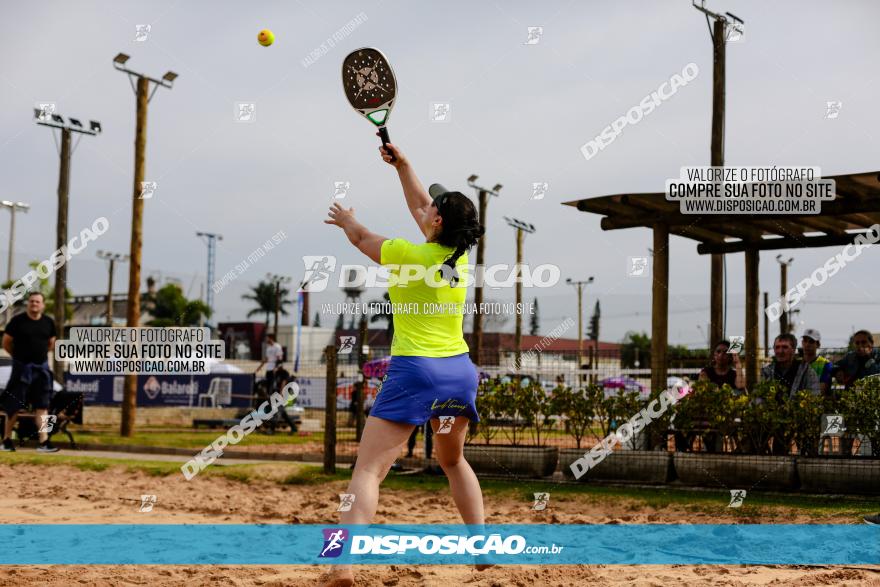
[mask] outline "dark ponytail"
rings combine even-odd
[[[448,192],[438,207],[438,212],[443,220],[443,228],[441,234],[435,239],[438,244],[455,248],[453,254],[445,260],[439,271],[442,278],[448,280],[451,287],[455,287],[459,280],[459,275],[455,266],[460,257],[477,243],[485,232],[484,227],[479,224],[475,207],[470,199],[459,192]]]

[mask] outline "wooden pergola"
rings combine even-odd
[[[652,375],[652,389],[665,389],[667,373],[668,314],[669,235],[673,234],[698,241],[697,253],[711,255],[710,314],[713,324],[721,324],[723,280],[721,268],[722,254],[745,252],[746,301],[745,364],[747,385],[751,386],[758,380],[759,290],[758,270],[760,250],[842,246],[853,242],[855,237],[880,221],[880,171],[825,177],[835,180],[836,199],[822,202],[820,213],[815,215],[769,214],[682,214],[679,210],[679,202],[667,201],[664,192],[621,194],[580,199],[562,203],[582,211],[602,215],[601,228],[605,230],[645,227],[653,230],[651,369]]]

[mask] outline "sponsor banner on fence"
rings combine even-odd
[[[297,382],[301,388],[297,400],[297,405],[307,408],[325,409],[326,405],[326,377],[298,377]],[[350,408],[357,377],[344,377],[337,380],[336,396],[337,400],[337,410],[346,410]],[[368,379],[365,385],[366,392],[365,401],[368,405],[377,394],[379,383],[377,379]]]
[[[137,380],[137,405],[142,406],[172,406],[249,407],[254,383],[254,374],[217,373],[206,375],[138,375]],[[112,405],[121,403],[123,398],[125,375],[81,375],[65,373],[65,391],[84,393],[84,404],[95,404]]]
[[[880,528],[864,525],[663,524],[599,525],[530,524],[469,526],[463,525],[365,525],[209,524],[51,524],[52,541],[46,541],[48,525],[0,524],[0,564],[184,564],[188,565],[371,564],[592,564],[833,565],[880,565]]]

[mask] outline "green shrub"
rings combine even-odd
[[[575,440],[577,448],[580,449],[582,440],[592,428],[596,411],[592,398],[596,395],[589,390],[598,386],[593,385],[589,388],[576,390],[566,386],[559,386],[553,391],[554,413],[566,416],[567,431]]]
[[[774,438],[776,443],[782,443],[787,447],[793,435],[790,431],[790,414],[785,405],[785,401],[778,402],[777,398],[781,395],[787,396],[789,391],[775,381],[764,381],[756,384],[747,394],[747,402],[743,409],[741,425],[737,437],[737,444],[743,452],[762,455],[771,454],[770,438]]]
[[[498,427],[492,424],[492,422],[502,417],[503,412],[500,394],[500,386],[502,385],[495,380],[490,379],[480,383],[475,402],[480,421],[477,425],[477,435],[481,436],[487,446],[498,433]]]
[[[840,404],[844,422],[848,432],[863,435],[870,439],[873,457],[880,456],[880,377],[870,377],[858,381],[849,389],[842,392]]]
[[[518,414],[522,419],[525,426],[531,428],[536,445],[541,447],[541,432],[552,426],[555,406],[552,395],[548,394],[540,382],[532,381],[527,385],[514,387],[515,400]]]
[[[631,418],[641,409],[640,394],[634,391],[628,392],[623,390],[607,397],[603,388],[599,386],[591,386],[587,388],[587,393],[594,408],[595,418],[599,425],[600,435],[596,437],[599,442],[606,437]]]
[[[797,445],[800,455],[813,456],[818,455],[818,444],[821,433],[821,418],[825,410],[825,401],[823,397],[814,395],[807,391],[802,390],[798,392],[794,398],[786,403],[789,418],[791,438]]]
[[[673,410],[675,430],[687,439],[706,430],[711,430],[723,437],[737,438],[742,432],[740,419],[749,402],[748,398],[726,384],[721,386],[708,381],[696,381],[691,386],[691,391],[676,404]],[[664,419],[660,417],[658,424]]]

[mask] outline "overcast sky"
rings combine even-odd
[[[145,202],[143,274],[179,279],[189,297],[198,297],[206,281],[206,247],[194,234],[198,230],[222,233],[215,266],[218,279],[281,229],[289,237],[215,297],[216,320],[242,320],[249,307],[240,296],[268,272],[303,278],[303,255],[336,255],[339,264],[366,262],[338,228],[322,224],[337,180],[352,184],[344,201],[365,225],[379,234],[417,240],[421,235],[407,212],[395,171],[379,160],[371,126],[351,110],[341,90],[340,64],[350,49],[376,45],[389,57],[398,78],[399,96],[388,127],[426,185],[437,181],[471,195],[465,179],[475,172],[483,185],[504,184],[499,197],[489,201],[486,263],[514,263],[514,235],[502,216],[513,216],[535,224],[537,231],[525,238],[525,262],[558,264],[563,278],[596,276],[587,293],[585,322],[598,296],[602,306],[601,339],[618,342],[628,329],[650,331],[650,279],[626,277],[628,257],[647,255],[652,231],[643,228],[602,232],[598,217],[559,204],[564,201],[623,192],[657,191],[685,165],[709,164],[712,49],[704,17],[687,0],[628,2],[290,2],[172,1],[22,2],[0,1],[0,199],[25,200],[32,210],[18,215],[14,279],[22,276],[28,261],[47,258],[55,248],[58,160],[50,129],[34,125],[32,110],[37,103],[54,102],[60,115],[102,121],[103,134],[82,139],[72,159],[69,236],[105,215],[111,229],[69,264],[69,282],[74,294],[106,292],[106,265],[94,257],[98,249],[129,252],[136,101],[127,79],[110,64],[118,51],[131,55],[129,67],[157,78],[170,69],[180,74],[171,91],[160,88],[149,105],[146,178],[159,184],[154,197]],[[878,71],[880,3],[868,1],[710,1],[710,9],[733,12],[746,21],[744,39],[727,47],[727,164],[820,166],[825,175],[880,170],[880,75]],[[826,345],[843,343],[855,327],[880,331],[877,288],[880,253],[874,248],[802,300],[796,326],[820,328]],[[709,257],[697,255],[694,240],[670,238],[670,342],[697,345],[706,338],[709,298]],[[691,61],[699,66],[699,76],[588,161],[579,148]],[[525,290],[526,301],[538,297],[543,334],[577,313],[575,292],[563,282],[554,288]],[[743,254],[728,255],[728,335],[743,331]],[[792,285],[839,251],[832,248],[793,251]],[[301,61],[361,12],[361,24],[307,68]],[[774,251],[761,254],[761,291],[779,292],[779,272]],[[9,213],[0,214],[1,276],[5,277]],[[257,105],[253,124],[234,120],[238,101]],[[450,103],[450,121],[431,122],[431,103]],[[312,308],[342,299],[338,290],[313,295]],[[255,39],[261,28],[274,30],[276,43],[265,49]],[[548,182],[546,198],[533,200],[532,182]],[[114,291],[127,292],[127,268],[117,272]],[[843,102],[838,118],[825,118],[827,101]],[[530,26],[544,27],[538,44],[525,44]],[[151,25],[147,41],[134,41],[137,24]],[[514,290],[486,292],[493,299],[513,301]],[[379,290],[365,294],[368,301],[382,297]]]

